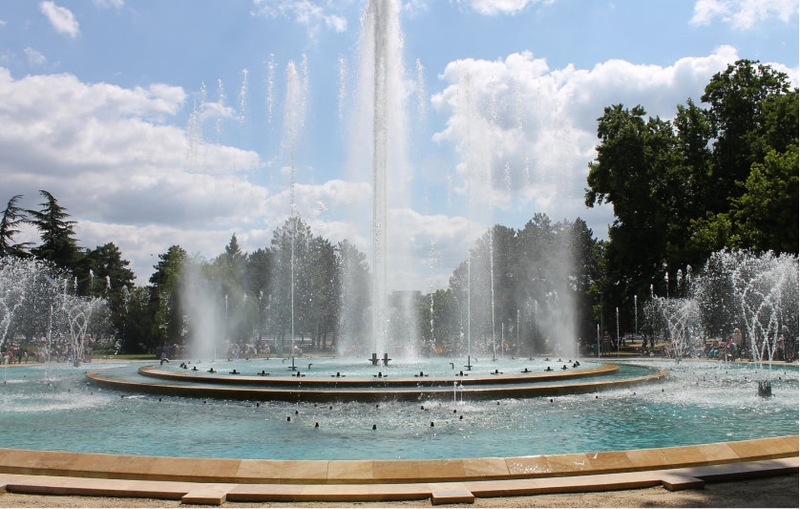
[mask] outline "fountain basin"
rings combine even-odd
[[[501,373],[499,369],[448,374],[426,374],[424,370],[416,372],[417,364],[413,368],[384,370],[372,375],[354,375],[342,368],[348,364],[331,364],[330,368],[338,368],[337,375],[326,373],[307,377],[300,372],[273,376],[209,373],[204,368],[197,371],[165,369],[151,365],[139,367],[137,372],[141,377],[132,377],[127,373],[118,373],[113,369],[91,372],[86,375],[94,384],[123,391],[190,397],[261,401],[316,402],[349,401],[368,402],[378,401],[477,400],[513,398],[526,398],[586,393],[631,386],[658,381],[668,374],[668,369],[643,367],[636,371],[621,374],[619,365],[612,364],[590,365],[576,369],[560,369],[547,372],[514,366],[506,362]],[[250,366],[249,372],[258,372],[258,364]],[[228,368],[222,373],[231,373]],[[638,369],[627,367],[628,371]]]
[[[0,386],[0,447],[111,454],[178,457],[332,461],[347,458],[372,461],[501,457],[572,454],[681,446],[757,439],[798,434],[798,381],[796,365],[765,371],[748,364],[737,365],[706,362],[650,362],[647,367],[671,370],[660,382],[607,388],[603,391],[527,398],[482,399],[450,390],[448,397],[410,401],[394,400],[367,403],[354,401],[270,401],[259,398],[247,399],[196,397],[150,394],[142,387],[121,391],[87,383],[85,370],[65,365],[8,368],[8,383]],[[757,395],[757,382],[770,374],[773,396],[766,399]],[[140,380],[137,363],[93,367],[120,368]],[[192,389],[242,389],[192,383]],[[631,367],[621,362],[615,376],[622,376]],[[573,382],[598,382],[604,374]],[[156,386],[164,380],[150,379]]]

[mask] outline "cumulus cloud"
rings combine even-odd
[[[261,164],[257,153],[217,144],[206,144],[204,154],[205,168],[189,165],[187,140],[183,129],[164,124],[182,108],[185,96],[182,88],[159,84],[128,89],[103,83],[87,84],[68,74],[50,75],[31,75],[15,80],[7,69],[0,69],[0,168],[0,177],[7,192],[35,200],[39,189],[46,189],[59,199],[83,230],[97,232],[80,239],[86,247],[111,241],[121,246],[161,230],[182,233],[161,246],[160,253],[171,245],[206,237],[203,231],[218,229],[230,235],[230,229],[241,224],[258,225],[268,201],[268,190],[250,182],[247,176]]]
[[[35,67],[43,65],[46,61],[46,57],[38,51],[30,47],[26,47],[23,51],[24,51],[26,57],[29,65]]]
[[[525,9],[530,4],[531,5],[537,3],[551,4],[556,0],[459,0],[459,3],[467,3],[472,10],[484,15],[497,15],[502,14],[513,15],[518,13]]]
[[[329,29],[339,33],[347,30],[347,20],[335,10],[342,7],[342,2],[333,2],[329,0],[253,0],[254,6],[254,14],[272,18],[277,17],[285,17],[305,26],[313,38],[323,28]]]
[[[266,186],[250,181],[266,165],[254,152],[203,140],[172,124],[188,102],[183,88],[162,84],[128,88],[102,83],[84,83],[71,74],[30,75],[16,80],[7,69],[0,68],[0,180],[9,195],[22,193],[35,208],[39,188],[52,192],[78,223],[77,230],[81,245],[88,247],[114,241],[144,284],[160,254],[176,243],[194,255],[218,255],[235,231],[244,251],[268,246],[274,230],[287,219],[293,198],[286,181]],[[434,140],[453,146],[458,159],[452,194],[463,203],[454,206],[455,215],[420,213],[403,204],[389,209],[389,245],[406,245],[409,249],[390,253],[391,288],[420,289],[444,287],[453,268],[463,261],[475,238],[496,221],[492,214],[515,213],[529,217],[541,211],[557,221],[582,217],[599,237],[613,217],[609,206],[586,210],[582,200],[588,161],[595,159],[596,121],[605,107],[617,103],[644,106],[650,115],[670,118],[688,97],[698,98],[711,76],[739,58],[736,49],[725,45],[708,55],[680,58],[670,65],[640,65],[612,59],[585,70],[570,65],[556,70],[528,51],[494,61],[467,59],[451,62],[440,76],[444,89],[432,96],[433,107],[447,119]],[[373,241],[359,220],[369,224],[372,190],[369,181],[332,179],[322,183],[296,183],[294,197],[297,210],[315,233],[336,242],[346,238],[367,254]],[[361,217],[347,219],[345,211],[358,211]],[[797,68],[788,72],[796,84]]]
[[[257,153],[203,140],[192,148],[185,130],[170,124],[185,102],[186,95],[182,88],[163,84],[126,88],[104,83],[84,83],[72,74],[30,75],[16,80],[7,69],[0,67],[0,179],[9,195],[24,194],[27,208],[35,208],[39,202],[38,189],[47,189],[77,222],[76,231],[80,244],[90,248],[113,241],[131,262],[140,284],[145,284],[159,255],[176,243],[193,255],[210,257],[220,253],[234,231],[247,252],[269,245],[273,230],[283,224],[290,212],[291,193],[286,183],[276,183],[274,191],[250,180],[264,166]],[[348,238],[366,251],[371,240],[360,236],[353,223],[341,219],[342,210],[365,207],[371,198],[371,186],[364,182],[350,182],[333,179],[320,184],[297,184],[295,190],[296,209],[316,233],[337,242]],[[26,240],[38,241],[34,232],[26,232]]]
[[[92,2],[96,7],[108,9],[109,8],[114,8],[118,9],[122,8],[124,4],[124,0],[92,0]]]
[[[798,12],[798,2],[794,0],[697,0],[694,9],[694,14],[691,20],[691,24],[706,25],[719,18],[722,22],[731,24],[735,28],[744,30],[752,28],[756,24],[776,17],[782,21],[788,23],[792,17],[796,16]]]
[[[589,163],[595,156],[597,118],[602,116],[604,107],[619,103],[631,107],[641,103],[652,117],[672,118],[677,106],[691,97],[698,101],[709,78],[739,58],[734,47],[724,46],[705,56],[683,58],[668,66],[634,64],[620,59],[601,62],[591,69],[578,69],[571,65],[558,69],[551,69],[545,60],[527,52],[511,54],[503,60],[494,61],[467,59],[451,62],[440,77],[447,84],[443,91],[432,96],[433,107],[448,116],[446,126],[433,136],[437,142],[453,144],[459,158],[456,192],[471,204],[473,218],[492,224],[491,211],[501,212],[515,206],[547,214],[554,220],[584,218],[597,235],[605,235],[603,226],[611,221],[611,211],[602,208],[589,210],[583,208],[582,200]]]
[[[78,37],[80,33],[79,24],[72,12],[66,8],[58,6],[53,1],[45,1],[40,3],[40,11],[46,16],[53,27],[57,32],[66,34],[73,38]]]

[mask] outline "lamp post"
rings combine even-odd
[[[616,307],[616,330],[617,352],[619,358],[619,356],[621,339],[620,338],[619,317],[619,307]]]
[[[599,358],[600,354],[600,325],[598,322],[597,326],[596,341],[597,342],[596,357]]]

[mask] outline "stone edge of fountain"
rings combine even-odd
[[[464,382],[455,377],[440,378],[441,385],[433,386],[424,384],[411,378],[377,382],[368,380],[369,386],[352,388],[337,387],[337,382],[320,379],[313,382],[290,377],[273,378],[270,382],[277,382],[280,386],[263,388],[184,385],[164,383],[142,383],[114,379],[102,375],[103,369],[85,374],[92,383],[109,388],[126,392],[139,392],[172,396],[241,400],[304,402],[356,401],[367,402],[386,400],[415,401],[422,399],[450,399],[453,394],[453,382]],[[458,388],[458,394],[476,400],[557,396],[572,394],[582,394],[657,382],[669,375],[669,368],[636,365],[651,371],[647,375],[622,379],[553,385],[536,385],[537,382],[576,378],[576,373],[566,373],[523,375],[510,375],[504,379],[481,377],[487,380],[486,384],[465,384]],[[248,383],[243,377],[236,376],[200,377],[150,369],[154,366],[143,366],[138,369],[158,379],[187,381],[188,377],[199,383],[237,384]],[[619,369],[617,364],[606,364],[586,371],[585,377],[611,373]],[[263,382],[253,376],[254,382]],[[323,389],[320,384],[327,384]]]
[[[749,440],[663,448],[555,455],[429,460],[275,460],[209,459],[60,452],[0,448],[0,487],[12,492],[181,499],[185,503],[220,504],[225,501],[327,501],[407,500],[431,498],[432,502],[455,488],[464,498],[509,496],[551,492],[574,492],[640,488],[661,485],[670,490],[702,487],[704,477],[714,480],[798,473],[798,434]]]

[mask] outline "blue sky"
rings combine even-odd
[[[371,198],[371,181],[353,170],[354,150],[363,142],[354,126],[363,0],[93,0],[5,0],[0,7],[0,201],[23,193],[25,207],[39,204],[38,188],[50,191],[75,219],[80,245],[91,248],[110,241],[118,245],[143,284],[160,254],[176,243],[195,256],[210,258],[221,252],[234,232],[245,251],[268,246],[273,232],[291,212],[290,182],[294,173],[296,209],[317,234],[335,241],[347,238],[369,254],[371,239],[362,223]],[[711,76],[741,57],[772,64],[798,84],[798,4],[792,0],[390,0],[399,11],[402,40],[404,130],[402,142],[407,199],[390,204],[391,237],[408,247],[408,259],[396,260],[390,283],[391,288],[427,290],[446,286],[449,275],[481,232],[494,222],[520,229],[535,213],[546,213],[555,221],[582,217],[601,239],[612,217],[610,207],[586,208],[582,202],[588,163],[594,158],[596,120],[610,104],[643,105],[650,115],[671,118],[678,104],[698,99]],[[287,103],[303,115],[294,131],[293,151],[287,150]],[[302,94],[290,96],[293,78],[302,85]],[[286,77],[290,67],[298,78]]]

